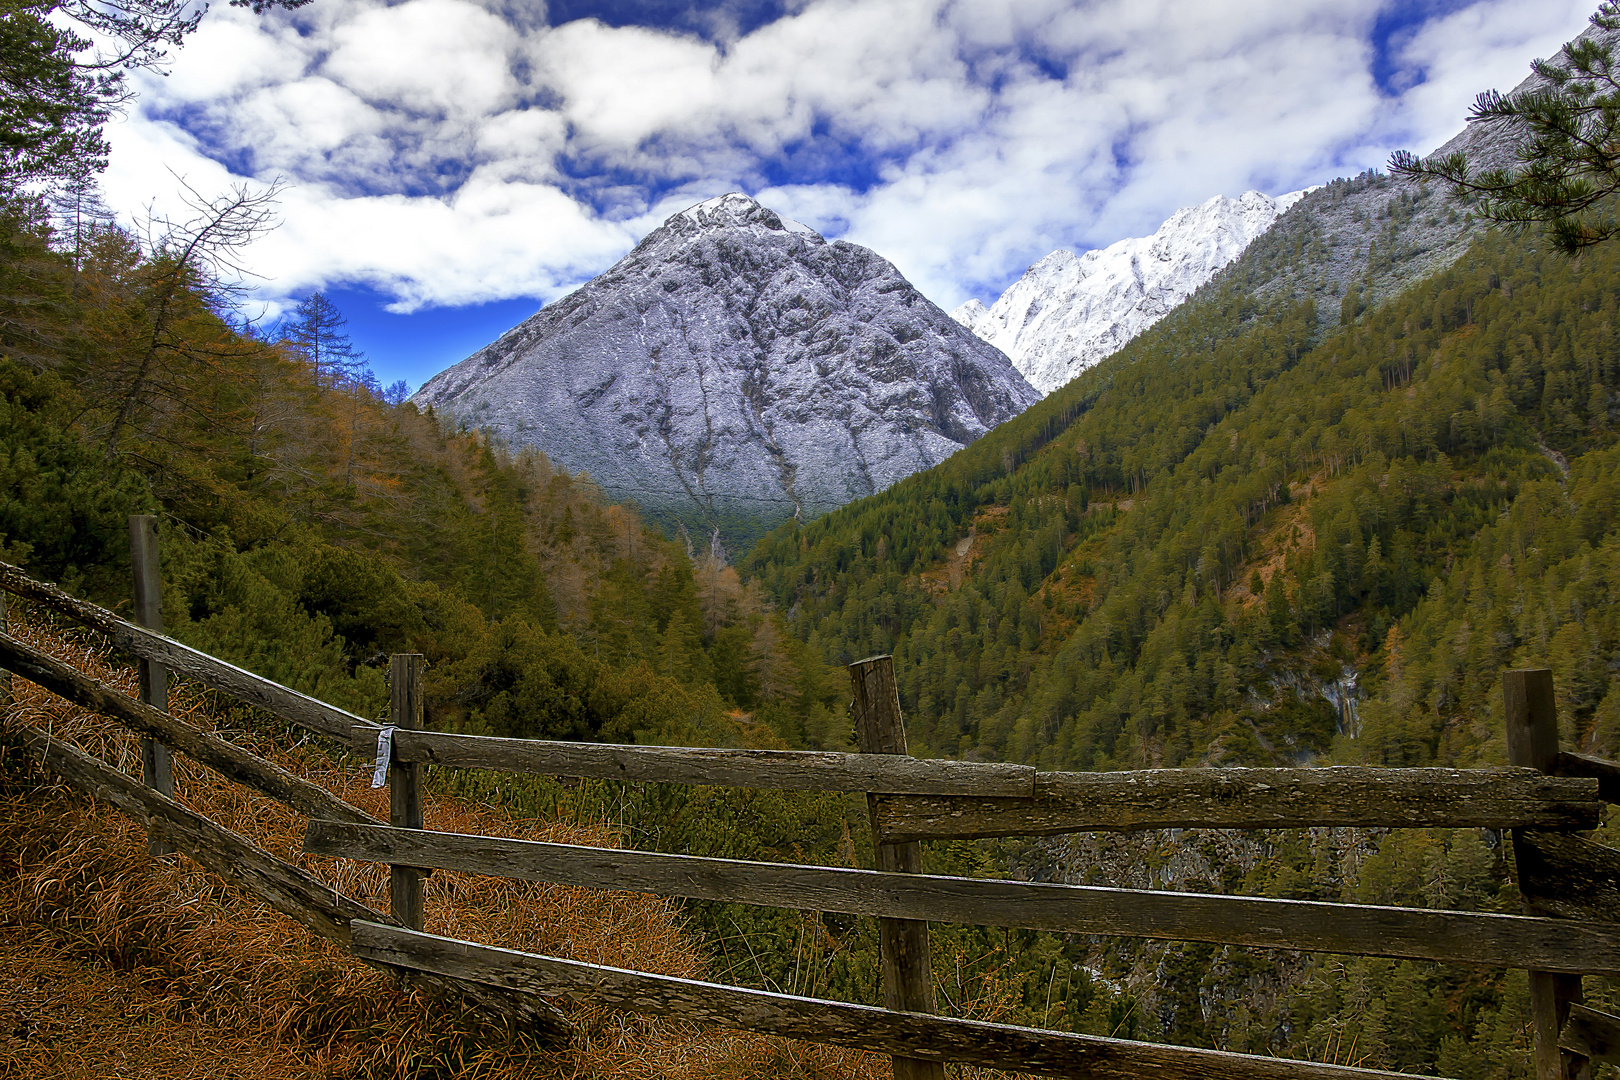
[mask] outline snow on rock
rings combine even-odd
[[[985,335],[980,329],[986,326],[991,313],[978,299],[974,298],[967,301],[951,312],[951,317],[983,339]]]
[[[823,236],[733,192],[674,214],[612,268],[424,385],[412,401],[545,452],[559,466],[588,472],[614,501],[636,501],[661,523],[773,523],[795,515],[807,520],[937,463],[1040,398],[1002,353],[968,332],[911,286],[893,265],[866,248]]]
[[[1237,199],[1217,195],[1201,205],[1178,210],[1151,237],[1124,239],[1106,248],[1078,255],[1059,249],[1034,265],[988,309],[972,299],[952,312],[952,318],[1011,357],[1015,367],[1045,395],[1114,352],[1177,306],[1244,250],[1282,214],[1308,192],[1302,190],[1273,198],[1251,190]]]

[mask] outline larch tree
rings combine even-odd
[[[364,366],[363,355],[355,349],[346,328],[348,320],[337,307],[319,291],[304,297],[282,329],[285,342],[310,365],[314,378],[318,385],[329,388],[357,379]]]
[[[273,207],[280,185],[256,192],[242,185],[223,196],[209,199],[181,181],[190,215],[181,219],[155,218],[146,223],[144,243],[147,258],[132,283],[139,294],[132,353],[121,377],[123,383],[105,442],[109,457],[119,452],[121,440],[156,397],[178,404],[188,396],[186,378],[164,378],[165,371],[211,364],[217,342],[199,342],[184,329],[194,316],[221,306],[233,294],[235,279],[246,272],[239,261],[242,250],[275,224]]]

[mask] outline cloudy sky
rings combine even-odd
[[[1030,263],[1059,246],[1081,250],[1149,232],[1178,207],[1254,188],[1274,195],[1381,165],[1394,148],[1428,151],[1456,133],[1475,92],[1517,84],[1529,65],[1582,29],[1595,0],[982,0],[802,0],[696,3],[673,0],[319,0],[263,18],[217,3],[163,76],[142,79],[139,98],[111,133],[115,153],[104,182],[109,201],[126,215],[172,203],[178,174],[203,192],[285,178],[280,228],[249,252],[261,304],[271,309],[319,288],[339,302],[380,377],[419,383],[611,264],[671,212],[728,190],[741,190],[821,231],[875,248],[947,309],[974,295],[988,303]]]

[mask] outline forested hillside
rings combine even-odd
[[[1257,284],[1311,273],[1312,247],[1271,235],[1187,304],[1115,356],[937,468],[808,525],[780,529],[759,545],[744,568],[791,616],[792,632],[833,663],[892,650],[917,752],[1085,769],[1216,764],[1502,764],[1501,671],[1520,665],[1554,669],[1564,745],[1612,757],[1620,747],[1620,533],[1617,528],[1620,246],[1600,245],[1576,261],[1545,251],[1538,237],[1489,234],[1448,269],[1366,309],[1377,282],[1353,283],[1327,331],[1313,300]],[[1430,965],[1104,939],[1081,944],[1086,970],[1129,992],[1131,1031],[1173,1041],[1483,1080],[1527,1075],[1527,1000],[1523,975]],[[1315,830],[1301,834],[1168,833],[1113,840],[1080,837],[1007,847],[1001,856],[1018,874],[1049,880],[1498,911],[1519,910],[1501,836],[1470,831]],[[1610,999],[1606,980],[1589,979],[1589,999]]]
[[[1447,271],[1362,314],[1349,292],[1340,328],[1318,335],[1311,302],[1256,305],[1241,272],[1229,272],[1131,346],[937,469],[807,526],[779,530],[757,548],[746,568],[793,616],[794,631],[833,661],[892,649],[901,663],[904,702],[930,752],[1084,768],[1305,760],[1467,764],[1501,759],[1492,719],[1501,668],[1543,662],[1554,667],[1571,740],[1590,749],[1613,750],[1620,696],[1611,692],[1616,653],[1614,487],[1620,251],[1599,247],[1577,263],[1538,250],[1537,240],[1489,236]]]
[[[837,708],[823,665],[778,631],[776,622],[722,561],[648,531],[631,508],[609,505],[588,479],[553,469],[540,454],[510,455],[480,434],[448,427],[383,390],[344,350],[340,333],[293,324],[273,332],[233,321],[228,297],[178,242],[150,247],[110,224],[55,232],[42,206],[18,199],[6,205],[0,264],[0,541],[9,560],[114,607],[128,602],[128,513],[162,515],[166,624],[175,636],[364,714],[375,715],[385,702],[381,666],[390,651],[421,651],[430,658],[429,711],[435,722],[476,731],[563,737],[725,742],[746,738],[736,718],[746,712]]]
[[[331,331],[296,323],[270,330],[235,322],[228,296],[200,275],[176,274],[172,250],[153,250],[110,225],[66,232],[37,204],[10,202],[0,249],[0,558],[114,608],[129,609],[128,514],[160,514],[165,628],[177,638],[363,715],[383,716],[388,653],[425,653],[428,722],[436,728],[518,736],[696,745],[849,747],[848,678],[786,632],[782,617],[711,550],[649,531],[632,509],[607,503],[589,479],[555,469],[539,454],[511,455],[480,433],[453,428],[375,386]],[[548,779],[450,771],[430,776],[435,789],[534,819],[607,825],[630,844],[667,851],[837,865],[872,862],[863,800],[836,795],[597,783],[568,788]],[[689,903],[690,928],[722,980],[872,1003],[879,999],[875,922],[719,903]],[[1047,935],[1017,934],[1036,949],[1004,948],[1003,933],[960,926],[937,940],[958,1014],[1036,1019],[1057,968],[1071,969],[1079,952]],[[1073,978],[1066,997],[1090,1030],[1109,1030],[1116,993]],[[939,871],[973,873],[991,864],[971,845],[953,845],[929,856]],[[239,710],[220,717],[225,726],[285,736],[269,718]]]

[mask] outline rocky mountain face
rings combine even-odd
[[[1081,254],[1059,249],[1034,265],[989,308],[973,299],[952,312],[952,317],[1004,352],[1037,389],[1047,394],[1115,351],[1173,309],[1236,257],[1305,193],[1296,192],[1272,198],[1252,190],[1237,198],[1217,196],[1200,205],[1179,210],[1151,236],[1121,240],[1106,248]]]
[[[734,545],[793,515],[808,520],[943,460],[1041,397],[1000,351],[970,333],[912,287],[893,265],[866,248],[824,237],[735,192],[673,215],[614,267],[425,384],[412,400],[503,436],[513,445],[538,447],[560,466],[589,473],[615,501],[635,501],[657,522],[716,528]]]
[[[1309,191],[1219,274],[1230,275],[1259,303],[1308,300],[1315,304],[1318,327],[1324,331],[1354,319],[1417,282],[1450,266],[1486,228],[1470,214],[1467,201],[1451,196],[1439,185],[1423,185],[1371,171],[1352,178],[1342,178]],[[1466,153],[1477,169],[1513,164],[1516,146],[1500,128],[1471,123],[1432,154]],[[1512,94],[1542,87],[1542,77],[1532,74],[1513,89]]]
[[[1122,347],[1219,274],[1238,275],[1258,301],[1312,299],[1322,329],[1336,326],[1452,263],[1483,230],[1464,203],[1440,190],[1370,172],[1273,198],[1251,191],[1236,199],[1221,197],[1178,211],[1150,237],[1128,239],[1079,255],[1060,249],[1033,266],[989,308],[973,299],[953,311],[951,316],[1002,350],[1044,395]],[[1488,126],[1470,125],[1433,154],[1465,151],[1480,167],[1510,164],[1514,147]],[[1534,74],[1514,89],[1516,93],[1540,85]]]

